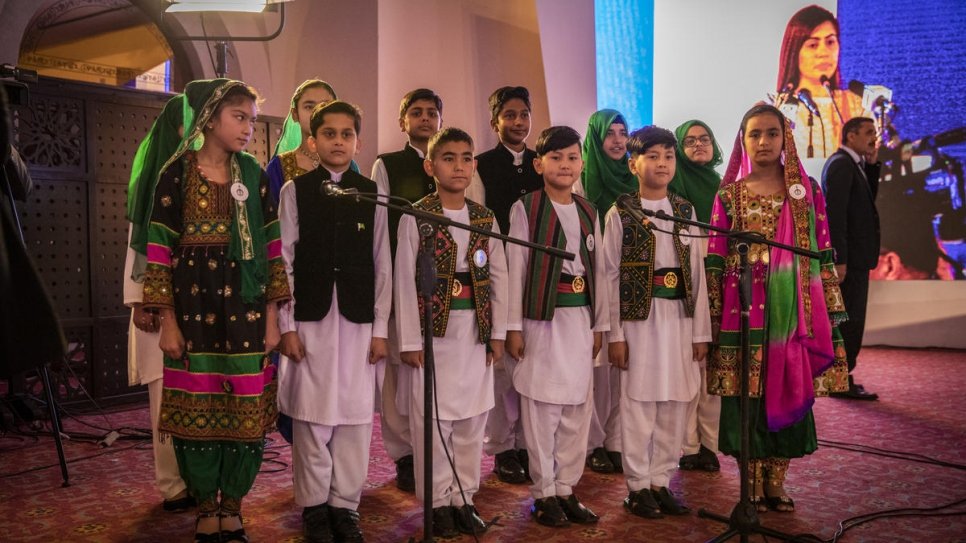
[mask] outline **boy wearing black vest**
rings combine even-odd
[[[692,203],[666,190],[675,172],[675,137],[670,131],[650,125],[631,134],[627,142],[630,170],[638,179],[639,193],[621,196],[605,217],[602,279],[610,290],[609,361],[621,369],[620,412],[622,426],[623,466],[629,494],[623,505],[633,514],[646,518],[662,518],[662,514],[685,515],[690,510],[675,498],[667,488],[683,443],[688,404],[701,385],[699,362],[706,358],[711,337],[709,302],[699,242],[688,236],[698,229],[665,219],[642,220],[642,208],[695,221]]]
[[[437,410],[434,414],[432,497],[434,531],[441,537],[452,537],[459,533],[480,534],[488,529],[473,504],[473,497],[479,488],[483,435],[487,413],[494,405],[492,360],[502,356],[506,329],[507,272],[502,242],[480,234],[457,228],[438,228],[434,236],[433,256],[436,265],[437,283],[432,304],[432,322],[422,322],[422,298],[417,300],[416,281],[417,257],[422,250],[420,230],[433,225],[407,215],[400,219],[395,266],[395,304],[401,354],[400,383],[410,383],[410,424],[414,447],[417,496],[423,497],[423,329],[431,326],[433,330]],[[475,169],[472,138],[462,130],[446,127],[431,139],[425,164],[426,172],[436,177],[437,191],[416,203],[413,207],[494,232],[500,231],[491,211],[463,196]],[[446,450],[454,461],[453,469],[448,463]]]
[[[353,189],[367,193],[377,192],[376,183],[348,169],[358,149],[361,115],[357,107],[340,100],[317,106],[311,120],[310,150],[319,154],[320,167],[284,184],[280,197],[282,254],[294,299],[280,312],[280,326],[283,336],[280,344],[279,407],[293,418],[293,463],[295,502],[303,508],[303,531],[308,542],[363,541],[357,510],[368,467],[376,362],[387,356],[387,326],[391,304],[391,261],[385,208],[330,195],[332,188]]]
[[[596,279],[602,264],[599,248],[601,237],[596,208],[585,199],[572,193],[573,185],[579,181],[583,165],[579,134],[573,128],[558,126],[545,129],[537,141],[534,167],[543,177],[544,189],[525,195],[510,208],[510,236],[572,252],[577,256],[572,262],[513,244],[507,248],[510,283],[507,352],[516,362],[512,383],[521,396],[521,419],[528,451],[534,503],[530,511],[538,523],[553,527],[596,523],[599,517],[581,503],[572,491],[582,475],[592,411],[592,375],[595,357],[601,346],[602,333],[609,329],[606,285]]]
[[[500,139],[495,148],[477,156],[478,164],[477,171],[466,197],[485,204],[492,210],[502,231],[509,230],[509,211],[514,202],[523,196],[543,187],[543,178],[534,168],[535,153],[525,145],[531,126],[531,107],[529,93],[525,87],[507,87],[498,88],[489,98],[492,127]],[[506,483],[517,484],[525,483],[529,477],[529,466],[525,440],[519,418],[520,397],[512,384],[512,360],[497,360],[495,375],[495,389],[496,403],[487,420],[484,450],[486,454],[495,456],[494,470],[500,480]]]
[[[423,164],[430,138],[440,129],[443,106],[441,98],[430,89],[420,88],[409,92],[402,99],[399,112],[399,123],[401,131],[407,134],[408,141],[402,150],[379,155],[373,166],[372,177],[380,191],[414,202],[435,191],[435,183],[432,177],[425,172]],[[383,442],[388,454],[396,464],[397,487],[408,492],[414,492],[413,451],[410,436],[408,416],[408,395],[403,391],[402,397],[398,393],[399,346],[395,331],[395,318],[391,315],[389,325],[389,354],[386,361],[377,365],[377,396],[380,402],[380,418]],[[389,210],[389,234],[391,250],[395,253],[400,212]]]

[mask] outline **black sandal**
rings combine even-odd
[[[222,541],[221,536],[221,532],[219,531],[208,533],[199,533],[197,530],[201,520],[204,518],[209,518],[220,517],[220,513],[216,510],[211,512],[200,512],[197,514],[194,538],[194,543],[219,543]]]
[[[224,543],[233,542],[249,543],[250,541],[243,526],[242,528],[233,531],[229,530],[221,530],[220,535],[220,542]],[[239,522],[243,523],[241,512],[238,513],[233,513],[227,514],[223,513],[219,516],[222,518],[227,518],[235,516],[239,517]]]

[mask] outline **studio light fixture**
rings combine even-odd
[[[168,4],[164,11],[168,13],[191,12],[241,12],[256,13],[264,11],[266,7],[275,4],[281,3],[289,0],[163,0]]]

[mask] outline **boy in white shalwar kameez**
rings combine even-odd
[[[662,513],[681,515],[690,512],[667,488],[675,468],[684,437],[687,407],[701,385],[699,363],[706,358],[711,337],[710,318],[704,267],[697,241],[688,236],[698,229],[666,219],[638,220],[643,208],[695,221],[693,207],[687,200],[666,191],[675,171],[675,138],[669,130],[651,126],[632,132],[626,145],[630,154],[629,167],[638,179],[639,193],[620,197],[605,218],[603,282],[611,289],[609,299],[612,328],[609,334],[609,360],[622,369],[620,401],[624,471],[629,493],[623,504],[631,513],[646,518],[660,518]]]
[[[416,494],[424,498],[423,357],[423,325],[432,327],[438,409],[434,416],[433,479],[432,498],[434,533],[442,537],[453,537],[461,533],[480,534],[488,529],[473,504],[473,497],[479,488],[483,437],[487,414],[494,404],[492,360],[502,356],[506,329],[507,273],[502,241],[454,227],[438,228],[434,240],[434,257],[437,273],[437,286],[433,297],[432,322],[421,322],[421,299],[417,300],[416,278],[417,256],[421,248],[419,228],[425,222],[406,215],[400,219],[395,264],[395,306],[401,353],[400,386],[411,386],[410,423],[415,456]],[[446,127],[431,139],[425,164],[426,172],[435,178],[437,190],[413,205],[418,209],[442,215],[452,220],[500,233],[492,211],[466,198],[464,194],[475,169],[472,138],[462,130]],[[455,462],[455,471],[448,463],[446,449]]]
[[[521,396],[521,418],[529,457],[534,503],[530,511],[538,523],[553,527],[596,523],[599,517],[581,503],[572,491],[582,475],[592,411],[592,376],[594,359],[601,346],[602,332],[609,330],[606,285],[596,279],[602,264],[599,248],[601,236],[596,208],[584,198],[571,194],[583,166],[579,134],[570,127],[556,126],[544,130],[536,144],[535,170],[543,176],[545,188],[522,197],[510,209],[510,236],[572,252],[576,257],[572,262],[514,244],[507,248],[510,277],[510,303],[507,339],[507,353],[516,360],[512,383]]]
[[[282,254],[293,298],[280,312],[281,354],[278,394],[280,409],[293,418],[293,468],[295,501],[303,508],[303,529],[307,542],[363,541],[357,510],[367,473],[374,397],[375,363],[387,355],[387,326],[391,303],[392,274],[386,208],[329,195],[325,188],[331,185],[373,194],[377,184],[348,168],[358,149],[361,115],[356,107],[340,100],[317,107],[312,116],[309,148],[319,154],[320,167],[283,185],[280,196]]]

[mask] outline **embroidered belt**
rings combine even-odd
[[[588,286],[585,276],[576,276],[564,273],[561,273],[557,288],[556,307],[577,307],[589,305]]]
[[[654,297],[674,299],[685,298],[685,290],[682,278],[683,276],[681,268],[663,268],[654,271],[653,276],[653,280],[654,288],[652,293]]]
[[[459,272],[454,274],[452,286],[450,309],[452,310],[475,309],[474,302],[472,295],[472,278],[469,272]]]

